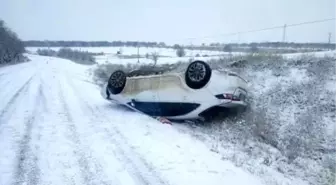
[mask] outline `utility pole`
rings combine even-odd
[[[139,58],[140,58],[139,53],[139,45],[137,45],[137,55],[138,59],[137,63],[140,63]]]
[[[331,32],[329,32],[328,35],[328,44],[332,43],[331,42],[331,35],[332,37]]]
[[[286,40],[286,31],[287,25],[285,24],[283,28],[283,33],[282,42],[285,42]]]

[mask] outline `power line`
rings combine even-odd
[[[280,25],[282,26],[277,26],[265,28],[252,30],[236,32],[222,34],[206,36],[202,37],[195,37],[183,39],[184,40],[205,39],[208,38],[222,37],[227,36],[231,36],[244,34],[249,33],[258,32],[270,30],[279,29],[283,29],[284,27],[284,25]],[[303,25],[319,23],[324,22],[335,20],[335,18],[329,18],[327,19],[323,19],[311,21],[304,22],[291,24],[286,24],[286,28],[290,27],[294,27]]]
[[[330,19],[326,19],[311,21],[305,22],[293,24],[288,25],[286,25],[290,27],[303,25],[308,24],[312,24],[317,23],[331,21],[336,19],[334,18],[328,18]]]

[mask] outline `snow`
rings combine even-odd
[[[230,53],[218,51],[194,50],[190,50],[186,49],[186,56],[182,57],[176,57],[176,49],[166,48],[151,48],[141,47],[139,49],[139,54],[142,58],[139,59],[139,62],[143,64],[152,64],[153,60],[149,58],[143,58],[146,54],[150,55],[155,51],[159,56],[157,64],[171,64],[179,62],[185,62],[191,60],[189,59],[196,60],[194,59],[200,60],[204,60],[217,59],[232,56],[241,55],[244,53],[238,52],[234,52]],[[70,47],[70,48],[83,51],[87,51],[97,53],[103,53],[103,55],[99,55],[95,56],[97,64],[104,64],[108,63],[113,64],[125,64],[123,65],[132,64],[137,64],[138,62],[137,56],[138,50],[136,47]],[[45,47],[28,47],[27,50],[32,53],[36,53],[37,49],[48,49]],[[122,56],[131,56],[135,58],[121,58],[116,55],[117,51],[122,51]],[[50,49],[57,51],[61,48],[59,47],[51,47]],[[199,57],[195,57],[198,53]]]
[[[310,56],[317,57],[321,57],[319,58],[326,57],[334,57],[335,59],[336,55],[336,51],[335,50],[331,50],[329,51],[323,51],[311,52],[301,53],[297,53],[283,54],[284,57],[290,59],[296,59],[302,57],[312,57]]]
[[[215,128],[197,127],[192,129],[185,125],[161,125],[156,120],[108,102],[101,98],[98,87],[94,85],[89,74],[97,66],[80,65],[63,59],[33,55],[26,55],[33,61],[26,63],[0,68],[0,84],[3,88],[0,92],[0,147],[3,151],[0,155],[0,185],[16,181],[31,184],[178,184],[305,184],[321,177],[311,176],[312,172],[320,176],[321,165],[311,159],[298,158],[292,166],[279,151],[263,143],[248,142],[241,146],[235,135],[245,134],[241,132],[232,132],[237,125],[247,126],[242,123],[219,125]],[[269,98],[261,98],[272,94],[281,95],[275,91],[283,92],[294,86],[310,83],[311,68],[299,66],[293,63],[284,66],[278,63],[262,69],[247,71],[246,75],[251,89],[262,105],[268,105],[275,102],[267,102]],[[282,122],[277,134],[286,133],[285,127],[294,125],[297,119],[292,115],[303,109],[294,103],[279,111],[282,107],[267,106],[269,117],[276,116]],[[98,63],[131,64],[137,63],[137,59],[119,59],[114,54],[120,48],[81,48],[94,52],[105,52],[103,56],[96,56]],[[168,55],[159,59],[157,64],[172,63],[191,60],[191,56],[179,58],[175,56],[175,52],[160,48],[156,48],[158,52]],[[335,51],[285,54],[285,58],[298,59],[305,57],[335,57]],[[322,82],[326,90],[335,93],[333,77]],[[334,123],[331,119],[325,118],[328,135],[335,135]],[[214,52],[212,56],[201,50],[200,55],[206,54],[210,56],[196,58],[204,60],[228,56],[226,54],[219,56]],[[137,52],[136,48],[123,48],[123,52],[131,55]],[[140,63],[152,63],[152,60],[141,58]],[[150,52],[154,48],[140,49],[140,52]],[[263,164],[269,159],[271,164]],[[296,165],[304,169],[299,171]]]
[[[16,183],[23,184],[135,184],[182,184],[209,184],[213,185],[220,184],[255,185],[264,183],[261,179],[234,165],[231,161],[223,159],[217,153],[210,151],[204,143],[193,138],[190,134],[182,133],[173,126],[161,124],[157,121],[144,115],[124,109],[101,98],[98,87],[92,84],[88,72],[90,66],[81,65],[62,59],[32,55],[27,55],[31,60],[31,62],[0,68],[0,84],[3,88],[0,92],[0,147],[2,151],[0,155],[0,185],[4,185]]]
[[[255,94],[260,96],[266,92],[270,91],[272,89],[276,86],[281,83],[281,88],[286,88],[290,85],[303,83],[308,81],[309,79],[306,74],[306,70],[302,69],[292,68],[293,69],[289,69],[289,74],[285,76],[274,76],[272,70],[266,69],[262,71],[256,71],[254,74],[255,76],[248,85],[253,85],[253,87],[251,87],[251,92],[252,90]],[[257,82],[259,83],[254,83]]]
[[[335,79],[333,80],[331,80],[326,83],[326,88],[327,90],[335,93],[336,91],[336,87],[335,89],[336,85],[335,87],[336,83],[335,85]]]

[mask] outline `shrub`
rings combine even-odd
[[[155,67],[159,58],[159,54],[157,52],[153,52],[151,55],[151,57],[154,62],[154,65]]]
[[[232,48],[231,45],[225,45],[223,49],[224,52],[232,52]]]
[[[69,48],[62,48],[58,51],[57,55],[58,57],[63,58],[69,59],[77,63],[84,64],[93,64],[95,63],[95,59],[89,52],[85,51],[73,50]]]
[[[186,55],[186,53],[184,49],[185,48],[180,47],[178,49],[177,47],[176,54],[178,57],[182,57]]]
[[[57,56],[57,52],[53,50],[49,49],[39,49],[35,52],[39,55],[44,56]]]
[[[85,51],[75,50],[68,48],[62,48],[57,51],[57,52],[53,50],[49,49],[39,49],[37,50],[37,54],[44,56],[54,56],[71,60],[71,61],[82,64],[94,64],[95,62],[95,60],[94,55],[98,55],[102,53],[92,53]]]

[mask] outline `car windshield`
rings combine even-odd
[[[331,185],[336,183],[336,97],[335,0],[168,0],[123,0],[0,0],[0,185],[194,185]]]

